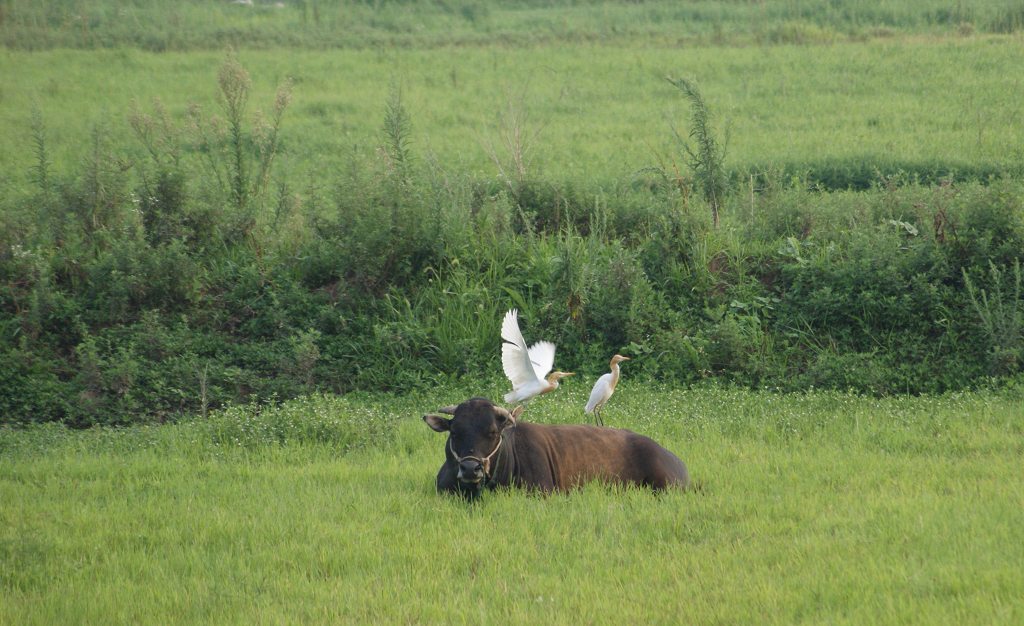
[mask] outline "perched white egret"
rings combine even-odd
[[[537,342],[528,349],[519,327],[517,308],[507,312],[502,325],[501,336],[503,340],[502,351],[502,361],[503,369],[513,386],[513,390],[503,396],[506,403],[520,402],[525,404],[537,396],[557,389],[561,378],[573,375],[571,372],[551,371],[554,363],[555,345],[546,341]]]
[[[611,372],[603,375],[598,379],[593,388],[588,402],[585,408],[585,413],[589,414],[594,413],[596,423],[603,425],[603,421],[600,416],[600,412],[605,403],[610,399],[620,378],[620,371],[619,362],[631,359],[627,357],[615,354],[610,361],[610,366]]]

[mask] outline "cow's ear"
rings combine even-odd
[[[439,432],[445,432],[450,431],[450,428],[452,420],[436,415],[428,414],[423,416],[423,419],[432,430]]]

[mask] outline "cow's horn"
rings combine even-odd
[[[499,406],[495,406],[495,410],[498,414],[503,416],[507,421],[511,423],[515,423],[515,418],[508,410],[504,408]]]
[[[451,405],[438,409],[438,412],[451,415],[454,415],[456,410],[456,405]]]

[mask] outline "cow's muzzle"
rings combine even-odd
[[[460,461],[457,477],[461,482],[471,484],[478,484],[485,476],[484,465],[475,459],[467,458]]]

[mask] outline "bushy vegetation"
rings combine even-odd
[[[2,254],[2,413],[6,422],[58,420],[77,425],[162,420],[235,402],[263,401],[316,391],[405,390],[460,376],[489,377],[499,372],[496,328],[505,309],[519,307],[530,337],[556,341],[560,368],[597,372],[616,350],[634,355],[631,374],[680,383],[719,378],[750,386],[847,388],[877,394],[944,391],[1019,372],[1022,359],[1019,256],[1024,247],[1024,187],[1013,179],[929,185],[887,177],[866,192],[817,193],[776,176],[734,184],[725,198],[701,192],[701,176],[654,174],[611,185],[583,186],[536,178],[510,145],[506,174],[490,180],[446,171],[415,147],[415,123],[396,87],[381,114],[378,157],[370,163],[354,156],[332,185],[312,193],[269,182],[291,93],[284,83],[265,115],[249,111],[249,74],[230,56],[219,73],[219,116],[195,107],[182,122],[170,118],[160,104],[137,106],[127,115],[143,156],[130,167],[100,127],[94,131],[87,160],[70,178],[51,171],[45,121],[34,124],[34,190],[6,201]]]

